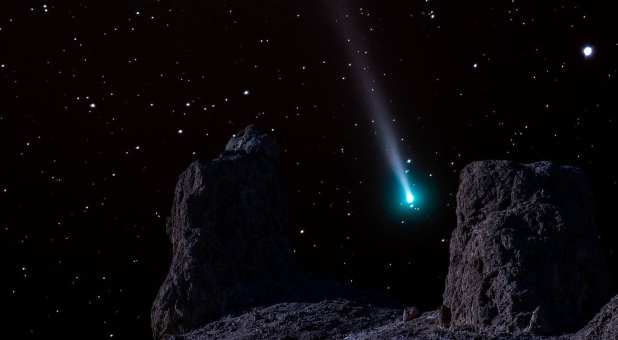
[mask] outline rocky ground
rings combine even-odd
[[[350,290],[334,283],[309,281],[294,262],[284,232],[287,221],[287,209],[278,172],[278,149],[270,136],[251,126],[231,138],[222,155],[212,161],[196,161],[180,177],[167,230],[174,250],[171,268],[152,307],[152,330],[156,340],[260,339],[433,339],[438,340],[491,339],[618,340],[618,296],[602,307],[610,299],[609,280],[594,221],[591,190],[583,172],[577,168],[545,162],[523,164],[507,161],[474,162],[462,170],[457,198],[457,225],[450,240],[450,263],[442,305],[438,310],[423,313],[413,308],[402,308],[378,295]]]
[[[259,340],[264,339],[333,339],[356,340],[398,339],[417,340],[614,340],[618,339],[618,297],[612,300],[589,324],[577,333],[552,336],[529,334],[496,333],[471,326],[458,326],[444,327],[439,311],[426,312],[414,319],[403,321],[403,308],[381,308],[366,304],[361,304],[345,300],[327,300],[316,303],[284,303],[266,307],[252,309],[251,311],[236,317],[225,317],[220,320],[210,323],[199,329],[183,335],[173,336],[168,340],[254,339]]]
[[[256,308],[249,312],[236,317],[229,317],[213,322],[198,330],[185,335],[171,338],[177,340],[226,339],[342,339],[353,333],[361,332],[366,329],[370,329],[391,323],[395,319],[401,316],[401,311],[395,309],[379,308],[364,304],[360,304],[344,300],[329,300],[316,303],[284,303],[262,308]]]

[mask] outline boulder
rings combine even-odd
[[[403,310],[403,316],[402,318],[403,322],[409,321],[418,318],[421,314],[420,309],[414,306],[410,307],[408,307]]]
[[[170,335],[184,333],[230,313],[261,304],[270,303],[283,296],[284,287],[292,271],[291,251],[285,236],[285,228],[287,221],[287,201],[282,188],[278,166],[278,150],[272,138],[255,127],[250,126],[232,138],[219,158],[209,161],[199,160],[191,164],[182,174],[177,183],[172,211],[166,229],[173,247],[173,258],[167,275],[153,304],[151,315],[152,328],[155,339],[163,339]]]
[[[574,331],[586,323],[608,298],[608,281],[606,264],[600,251],[599,236],[593,217],[593,205],[590,187],[582,171],[575,167],[558,165],[548,162],[521,164],[509,161],[483,161],[470,164],[461,171],[459,189],[457,195],[457,226],[450,241],[450,265],[442,302],[450,312],[450,327],[470,327],[489,332],[515,334],[555,334]]]

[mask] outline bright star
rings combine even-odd
[[[589,46],[585,46],[582,51],[585,57],[588,58],[592,56],[594,52],[594,51],[593,47],[588,45]]]

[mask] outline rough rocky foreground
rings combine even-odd
[[[317,303],[286,303],[254,309],[240,316],[223,318],[218,321],[210,323],[199,329],[183,335],[173,336],[169,340],[250,339],[262,340],[269,339],[289,340],[296,339],[335,339],[358,340],[398,339],[419,340],[618,340],[618,298],[614,298],[586,327],[577,333],[553,336],[546,336],[531,334],[518,334],[487,332],[472,326],[460,326],[442,327],[440,311],[427,312],[415,319],[407,321],[401,319],[402,309],[388,308],[379,308],[366,304],[361,304],[345,300],[328,300]]]
[[[438,310],[421,314],[417,310],[391,307],[383,299],[346,289],[335,284],[310,282],[294,264],[285,234],[287,211],[278,169],[278,151],[273,139],[252,126],[231,138],[222,155],[211,161],[196,161],[180,177],[167,230],[173,245],[173,258],[168,275],[159,292],[152,309],[152,326],[155,339],[182,340],[229,339],[420,339],[452,340],[475,339],[519,339],[618,340],[618,296],[601,308],[609,299],[606,265],[600,249],[592,208],[592,197],[588,183],[580,169],[546,162],[523,164],[506,161],[473,162],[462,171],[457,199],[457,224],[450,242],[450,264],[442,305]]]

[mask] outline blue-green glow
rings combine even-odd
[[[413,203],[415,198],[413,194],[411,192],[407,192],[406,195],[406,201],[408,204],[412,204]]]

